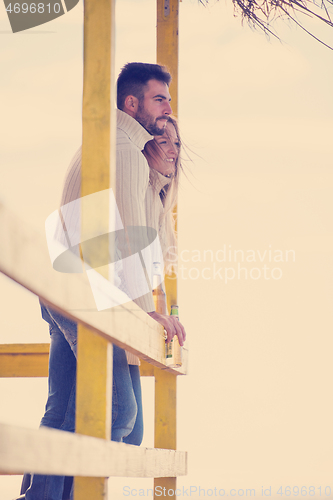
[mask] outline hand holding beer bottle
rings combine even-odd
[[[166,343],[166,362],[167,366],[174,368],[180,367],[182,364],[182,346],[180,346],[177,335],[168,343]],[[178,305],[171,305],[171,311],[170,315],[178,319],[179,322],[179,312]]]
[[[163,288],[161,284],[161,278],[160,263],[154,263],[155,268],[153,282],[153,294],[156,311],[148,313],[149,315],[163,326],[166,332],[167,338],[167,343],[169,343],[176,334],[180,345],[182,347],[186,338],[186,334],[185,330],[183,326],[180,322],[177,316],[173,315],[167,315],[166,297]]]

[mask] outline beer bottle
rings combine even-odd
[[[170,343],[166,343],[166,362],[167,366],[174,368],[179,368],[182,364],[182,348],[179,343],[177,336],[174,336]],[[171,305],[171,311],[170,315],[176,317],[179,321],[178,305]]]

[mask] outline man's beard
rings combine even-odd
[[[146,111],[143,106],[139,103],[137,114],[135,118],[151,135],[163,135],[165,129],[166,121],[163,127],[159,128],[157,124],[159,120],[167,120],[168,116],[161,116],[155,119],[148,113]]]

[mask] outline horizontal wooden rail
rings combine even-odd
[[[49,344],[4,344],[0,346],[0,377],[48,377]]]
[[[41,343],[37,344],[0,344],[0,378],[21,377],[48,377],[48,367],[49,351],[50,345],[47,343]],[[141,361],[140,372],[141,376],[154,376],[154,366],[145,361]],[[184,356],[187,360],[188,353],[186,349]],[[178,370],[177,374],[180,374]]]
[[[165,361],[163,327],[152,319],[133,302],[115,307],[105,311],[97,311],[89,283],[85,274],[68,274],[57,272],[53,270],[48,253],[45,236],[30,228],[0,203],[0,234],[7,236],[1,241],[0,264],[0,271],[43,299],[55,308],[75,320],[84,324],[113,343],[132,352],[155,366],[177,374],[187,374],[187,352],[184,348],[184,355],[183,366],[179,369],[173,369],[166,367]]]
[[[0,423],[0,474],[18,474],[33,470],[37,473],[44,474],[101,477],[121,476],[126,477],[169,477],[187,474],[187,452],[159,449],[153,449],[134,446],[47,428],[40,428],[39,430],[27,429]]]

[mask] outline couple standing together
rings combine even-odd
[[[118,76],[117,87],[116,203],[124,226],[142,226],[154,228],[158,234],[166,266],[170,268],[172,261],[169,252],[176,243],[172,210],[176,201],[180,170],[180,152],[181,144],[177,123],[171,116],[169,85],[172,77],[161,65],[141,63],[127,63]],[[41,425],[71,432],[75,431],[76,344],[77,340],[77,324],[41,302],[42,316],[49,324],[50,336],[49,385],[48,399]],[[143,436],[143,420],[139,360],[135,355],[113,345],[113,379],[111,440],[140,446]],[[73,489],[70,481],[62,476],[35,475],[24,477],[20,499],[31,500],[59,500],[73,497]],[[165,328],[168,342],[177,334],[181,346],[185,340],[185,329],[175,317],[161,314],[155,311],[152,293],[133,300],[148,314]],[[62,198],[61,207],[80,197],[81,181],[81,148],[73,158],[67,173]]]

